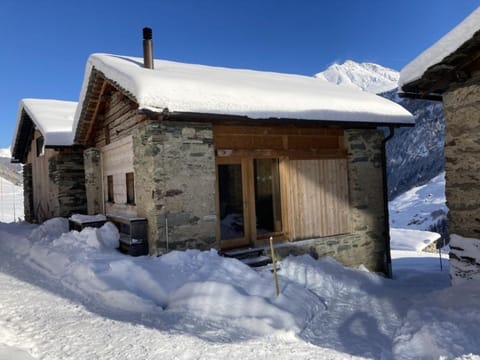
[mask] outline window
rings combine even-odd
[[[135,199],[134,180],[134,173],[132,172],[126,174],[126,188],[127,204],[135,204]]]
[[[109,175],[108,177],[107,175],[107,201],[113,203],[114,201],[114,188],[113,179],[113,175]]]
[[[36,153],[37,157],[44,155],[44,140],[43,136],[41,136],[36,139]]]

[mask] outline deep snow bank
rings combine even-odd
[[[64,219],[53,219],[40,226],[21,224],[0,224],[0,247],[2,260],[9,259],[9,266],[19,266],[25,274],[30,270],[32,284],[40,277],[59,289],[68,289],[74,296],[73,301],[85,304],[91,309],[107,309],[98,313],[124,319],[128,323],[158,329],[175,335],[180,333],[228,346],[257,338],[259,342],[274,336],[283,347],[288,342],[294,347],[306,341],[320,349],[332,349],[350,357],[411,359],[444,357],[451,358],[480,353],[477,337],[480,332],[480,286],[476,283],[448,288],[448,275],[437,268],[427,268],[421,276],[390,280],[364,270],[347,269],[328,257],[317,261],[308,256],[290,257],[281,261],[280,279],[281,295],[275,298],[272,274],[269,270],[254,270],[236,260],[221,257],[214,251],[174,251],[161,257],[128,257],[117,252],[111,240],[119,237],[115,229],[108,223],[101,229],[85,229],[81,232],[67,232],[66,223]],[[418,268],[423,266],[421,260],[432,259],[438,264],[435,255],[410,252],[410,257],[416,256]],[[103,315],[89,314],[103,320]]]

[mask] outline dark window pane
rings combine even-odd
[[[36,153],[37,157],[38,157],[44,154],[44,140],[43,136],[41,136],[36,139]]]
[[[135,204],[135,199],[134,180],[134,173],[132,172],[126,174],[126,180],[127,200],[127,204]]]
[[[255,196],[256,224],[257,234],[259,235],[282,231],[281,206],[280,195],[279,164],[279,159],[254,159],[254,174]]]
[[[108,177],[107,175],[107,201],[110,202],[114,202],[114,194],[113,179],[113,175],[109,175]]]
[[[242,186],[242,170],[240,164],[222,164],[218,166],[219,193],[220,205],[221,240],[244,238],[243,191]]]

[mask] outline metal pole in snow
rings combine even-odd
[[[13,222],[16,222],[16,189],[14,186],[13,193]]]
[[[440,270],[443,271],[442,257],[441,253],[441,249],[439,247],[439,252],[440,266]]]
[[[273,269],[275,286],[276,294],[277,298],[278,297],[280,292],[279,287],[277,271],[276,265],[276,261],[273,244],[273,237],[269,237],[271,253]]]

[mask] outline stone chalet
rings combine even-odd
[[[460,283],[468,279],[480,279],[480,216],[480,62],[480,7],[461,23],[431,47],[420,55],[403,69],[400,76],[401,96],[415,98],[423,98],[443,101],[446,124],[445,153],[446,195],[449,212],[449,229],[451,236],[450,273],[453,284]]]
[[[23,164],[24,187],[24,211],[26,221],[39,223],[52,217],[65,216],[86,211],[86,201],[84,181],[83,158],[82,148],[73,147],[72,126],[77,102],[40,99],[23,99],[20,103],[17,118],[17,123],[12,145],[12,162],[18,162]]]
[[[174,249],[229,249],[265,246],[272,236],[279,253],[310,253],[315,256],[329,255],[349,266],[364,264],[371,270],[389,273],[390,261],[385,176],[385,143],[395,127],[414,124],[413,116],[399,105],[377,96],[332,84],[312,77],[187,64],[168,61],[103,54],[92,54],[88,60],[79,102],[74,121],[74,144],[84,146],[85,182],[89,214],[103,213],[109,216],[147,219],[149,253],[153,255]]]

